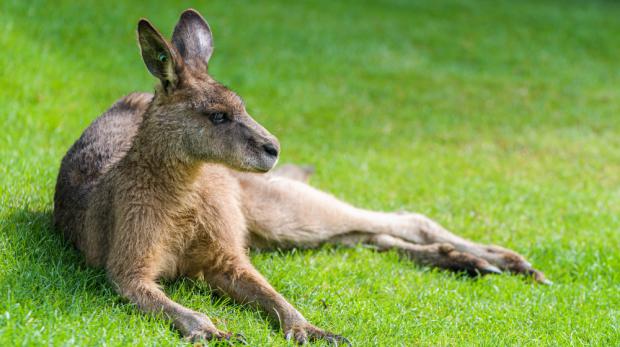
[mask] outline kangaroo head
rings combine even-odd
[[[143,121],[157,125],[164,133],[157,136],[153,141],[165,141],[168,149],[181,158],[192,161],[205,161],[222,163],[237,170],[265,172],[274,166],[278,158],[279,144],[276,138],[260,125],[248,114],[240,97],[230,90],[210,77],[207,71],[208,62],[213,52],[213,40],[211,31],[206,21],[194,10],[190,9],[183,12],[174,30],[171,42],[167,41],[157,29],[145,19],[140,20],[138,27],[138,38],[143,59],[149,71],[162,82],[156,89],[154,100]]]

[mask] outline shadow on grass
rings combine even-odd
[[[0,238],[5,240],[2,271],[0,278],[0,293],[5,293],[10,299],[4,303],[8,306],[17,303],[26,307],[41,307],[50,305],[64,313],[77,310],[82,315],[87,316],[100,311],[102,307],[122,307],[122,311],[128,314],[143,315],[134,306],[117,294],[112,283],[108,281],[104,269],[88,266],[79,251],[65,241],[59,231],[54,229],[52,211],[35,211],[24,208],[15,210],[2,220]],[[209,300],[212,306],[227,306],[243,310],[256,310],[248,306],[236,303],[209,287],[206,282],[184,278],[162,282],[165,292],[171,296],[187,295],[196,296]],[[274,329],[279,330],[278,322],[268,319]]]
[[[81,292],[88,292],[94,295],[102,296],[109,295],[113,291],[112,286],[108,284],[103,270],[88,267],[77,251],[63,240],[61,235],[53,227],[51,211],[35,211],[24,208],[12,211],[2,222],[4,238],[6,243],[3,276],[0,280],[0,287],[8,287],[12,294],[43,303],[47,302],[46,297],[50,294],[65,293],[68,304],[75,300],[75,295]]]

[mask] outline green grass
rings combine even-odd
[[[362,247],[347,249],[325,247],[314,251],[253,254],[254,265],[313,323],[348,336],[355,345],[601,345],[620,345],[620,19],[620,3],[609,1],[351,1],[266,2],[214,1],[175,3],[168,1],[96,2],[3,0],[0,4],[0,276],[0,345],[178,345],[180,336],[165,322],[142,315],[115,294],[102,271],[86,267],[80,255],[67,246],[51,226],[52,196],[60,158],[85,127],[119,97],[133,90],[151,90],[154,82],[140,60],[134,32],[138,17],[148,17],[168,35],[182,10],[191,6],[201,11],[211,23],[217,47],[210,68],[213,75],[243,96],[251,114],[282,141],[283,162],[312,163],[318,168],[313,184],[357,205],[380,210],[407,209],[425,213],[461,235],[481,242],[502,244],[524,254],[556,284],[551,287],[536,285],[522,278],[502,275],[473,280],[416,266],[392,253],[379,254]],[[207,285],[183,280],[165,284],[165,290],[178,302],[209,314],[222,329],[243,332],[251,345],[287,345],[281,334],[262,313],[211,295]]]

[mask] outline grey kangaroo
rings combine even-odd
[[[250,117],[242,101],[236,94],[210,77],[207,67],[213,51],[212,33],[206,21],[194,9],[183,11],[169,42],[149,21],[143,19],[138,22],[138,40],[145,66],[159,81],[153,94],[134,93],[122,98],[88,127],[62,160],[54,200],[54,220],[56,228],[84,255],[88,265],[103,267],[118,293],[146,313],[164,315],[189,341],[234,339],[235,335],[219,330],[206,315],[183,306],[170,299],[158,285],[158,280],[185,276],[205,281],[213,288],[241,303],[248,303],[261,308],[279,322],[285,338],[300,344],[319,339],[335,343],[349,343],[345,338],[314,326],[263,278],[250,262],[246,249],[313,247],[328,243],[347,245],[368,244],[380,250],[396,249],[417,263],[449,270],[480,274],[508,272],[528,275],[540,282],[546,282],[544,275],[535,269],[520,255],[505,248],[475,243],[452,234],[437,223],[420,214],[376,212],[354,207],[306,184],[309,172],[306,168],[289,165],[268,173],[276,163],[280,149],[277,139]]]

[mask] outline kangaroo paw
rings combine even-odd
[[[501,274],[502,272],[499,268],[480,257],[464,252],[457,251],[451,244],[439,244],[437,247],[437,252],[434,257],[430,258],[428,261],[428,265],[432,265],[447,270],[459,272],[466,272],[468,275],[473,276],[491,274]]]
[[[511,250],[495,245],[491,245],[489,246],[483,246],[483,251],[481,256],[489,262],[504,270],[515,274],[519,274],[531,277],[537,282],[543,284],[550,285],[553,283],[548,280],[542,272],[533,268],[531,263],[530,263],[521,255]]]
[[[296,343],[302,345],[310,341],[323,340],[336,346],[341,345],[346,345],[351,346],[350,341],[344,337],[318,328],[308,323],[302,323],[296,324],[285,330],[285,339],[289,341],[292,340]]]

